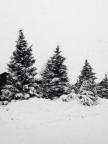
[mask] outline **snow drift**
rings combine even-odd
[[[57,100],[53,101],[44,99],[31,98],[33,99],[22,101],[12,102],[10,103],[6,106],[1,106],[0,109],[0,138],[1,144],[73,144],[107,144],[108,142],[108,135],[107,137],[108,130],[107,126],[108,120],[108,100],[101,99],[99,100],[100,104],[95,106],[90,107],[84,106],[77,104],[76,100],[68,102],[64,102]]]

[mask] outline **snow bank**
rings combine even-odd
[[[108,135],[107,137],[108,130],[107,126],[108,120],[108,100],[106,100],[100,99],[99,105],[98,105],[91,107],[87,107],[77,104],[76,100],[65,103],[61,101],[57,100],[53,101],[44,99],[41,99],[33,98],[29,100],[13,102],[9,103],[9,105],[0,107],[0,136],[1,134],[0,140],[1,144],[73,144],[108,144]]]

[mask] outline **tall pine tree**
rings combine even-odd
[[[19,30],[19,36],[17,41],[16,42],[16,50],[14,51],[9,64],[8,65],[8,71],[9,75],[6,86],[4,88],[2,91],[2,94],[1,99],[4,100],[4,99],[8,100],[15,99],[25,99],[23,98],[28,97],[32,96],[33,92],[34,89],[35,91],[35,82],[36,68],[32,66],[35,62],[35,60],[33,56],[32,55],[32,46],[28,46],[28,45],[27,41],[26,41],[22,30]],[[32,93],[31,91],[32,89]]]
[[[42,82],[43,96],[44,98],[48,98],[53,99],[55,97],[59,97],[64,94],[67,94],[69,91],[69,82],[67,74],[67,69],[66,65],[63,64],[65,60],[65,59],[61,54],[61,52],[59,47],[58,45],[55,51],[54,50],[54,55],[48,60],[45,70],[43,71],[41,75],[42,77]]]

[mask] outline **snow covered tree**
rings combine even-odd
[[[4,99],[8,100],[15,99],[22,99],[29,98],[29,97],[34,95],[35,89],[35,85],[36,85],[35,81],[36,69],[33,65],[35,62],[35,60],[33,56],[32,55],[32,46],[28,46],[28,44],[26,40],[22,30],[19,30],[19,36],[17,41],[16,42],[16,50],[14,51],[9,64],[8,65],[8,71],[9,75],[7,80],[7,84],[6,85],[2,91],[1,99],[4,100]]]
[[[97,98],[98,100],[97,96],[97,92],[95,80],[96,79],[95,75],[96,74],[92,72],[93,69],[90,65],[86,59],[85,61],[85,65],[84,65],[78,80],[77,81],[76,85],[75,83],[76,90],[77,88],[78,97],[83,105],[93,105],[97,103]]]
[[[4,86],[6,85],[7,81],[8,73],[6,72],[2,72],[4,73],[0,74],[0,95],[3,93],[1,92]]]
[[[96,86],[94,82],[94,85],[91,80],[84,80],[81,86],[79,91],[80,91],[78,95],[78,99],[79,98],[81,103],[84,105],[90,106],[93,105],[97,104],[98,99]]]
[[[108,98],[108,78],[106,74],[105,73],[105,77],[97,86],[98,91],[98,95],[103,98]]]
[[[91,72],[93,71],[93,69],[90,65],[86,59],[85,61],[85,65],[84,65],[82,70],[81,73],[81,74],[78,79],[75,85],[75,86],[79,92],[79,90],[83,82],[87,80],[90,80],[93,85],[95,82],[96,76],[95,78],[95,73]]]
[[[61,54],[61,52],[59,46],[57,46],[56,50],[53,52],[55,52],[53,56],[48,60],[46,67],[42,73],[41,75],[42,77],[42,82],[43,96],[44,98],[48,98],[53,99],[55,97],[59,97],[64,94],[66,94],[70,92],[69,83],[69,82],[67,74],[67,69],[66,65],[63,64],[65,60],[65,59]]]

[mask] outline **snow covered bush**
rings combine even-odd
[[[62,95],[61,97],[60,95],[60,100],[62,100],[64,102],[68,102],[69,101],[68,96],[69,95]]]
[[[96,105],[97,103],[97,98],[96,94],[95,96],[93,92],[89,91],[85,91],[87,90],[84,91],[80,94],[78,94],[79,102],[84,105],[91,106],[92,105]]]
[[[1,104],[4,105],[8,105],[9,101],[2,101]]]
[[[0,100],[3,101],[8,100],[9,102],[12,98],[12,94],[10,90],[8,89],[3,89],[2,91],[2,95],[0,96]]]
[[[29,92],[28,93],[33,96],[34,94],[35,96],[36,91],[34,87],[29,87]]]
[[[63,95],[60,97],[60,101],[61,100],[64,102],[68,102],[75,99],[76,98],[76,94],[75,93],[71,93],[67,95]]]
[[[98,97],[97,96],[96,86],[92,84],[90,80],[85,80],[82,84],[82,85],[80,89],[80,93],[78,95],[79,101],[80,99],[81,104],[89,106],[97,104]]]
[[[29,87],[28,92],[28,94],[32,97],[37,96],[37,89],[36,89],[33,87]]]
[[[16,93],[14,97],[15,97],[15,100],[19,99],[23,99],[24,98],[24,94],[20,93]]]
[[[24,99],[29,99],[30,97],[31,96],[27,93],[24,93]]]
[[[8,100],[10,102],[13,98],[15,95],[15,94],[19,92],[15,87],[12,87],[12,85],[6,84],[3,88],[1,92],[3,93],[0,95],[0,100],[3,101]]]

